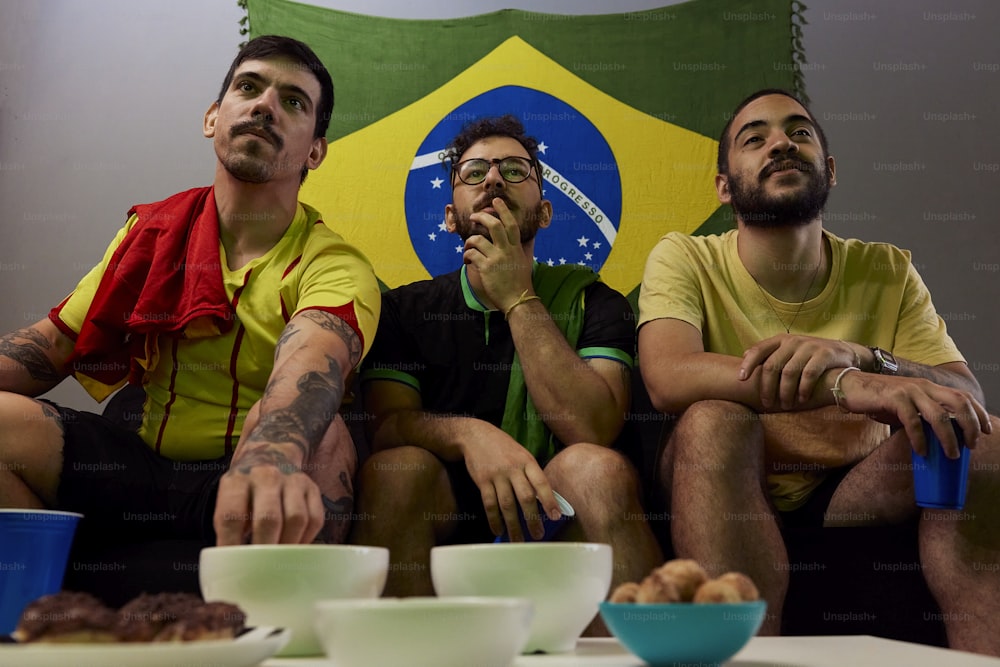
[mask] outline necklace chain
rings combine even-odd
[[[805,292],[791,321],[786,325],[771,302],[772,298],[752,274],[750,274],[755,283],[772,313],[787,333],[789,333],[800,313],[809,294],[813,287],[823,259],[819,259],[809,284]]]

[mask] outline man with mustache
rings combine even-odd
[[[659,461],[657,474],[670,507],[672,544],[678,555],[707,563],[710,574],[739,569],[753,578],[770,605],[762,633],[778,634],[790,568],[781,530],[783,526],[889,524],[921,516],[919,535],[923,573],[942,610],[952,647],[998,655],[1000,638],[993,630],[1000,580],[984,563],[998,563],[1000,540],[998,465],[997,420],[986,413],[981,389],[934,309],[928,292],[906,252],[888,244],[841,239],[823,229],[822,210],[837,174],[823,131],[810,111],[792,93],[764,89],[741,102],[721,135],[715,183],[720,201],[733,207],[738,228],[720,235],[695,237],[674,233],[663,236],[648,258],[640,294],[639,364],[653,404],[661,411],[680,415]],[[959,454],[955,423],[973,452],[966,506],[960,514],[915,506],[910,451],[927,452],[921,417],[931,424],[949,457]]]
[[[324,65],[307,45],[287,37],[265,36],[249,41],[234,59],[217,98],[204,115],[203,132],[213,143],[217,158],[214,184],[134,207],[101,261],[45,319],[0,339],[0,506],[82,511],[85,527],[132,540],[173,537],[200,540],[203,544],[343,542],[352,505],[356,452],[339,412],[347,378],[371,344],[380,309],[379,286],[367,259],[324,224],[319,212],[297,200],[301,182],[327,155],[326,133],[333,107],[333,83]],[[138,433],[99,416],[35,399],[71,374],[99,401],[129,380],[146,394]]]
[[[375,344],[361,374],[365,410],[372,416],[372,455],[358,477],[358,519],[350,537],[356,543],[389,546],[392,561],[385,595],[433,594],[428,563],[430,550],[435,544],[491,541],[504,534],[513,542],[544,537],[541,512],[556,521],[561,515],[554,491],[563,496],[577,513],[554,538],[611,543],[614,547],[615,581],[639,580],[660,562],[660,552],[641,508],[637,476],[625,457],[612,448],[621,433],[629,404],[634,333],[628,301],[583,267],[542,265],[533,261],[534,235],[551,224],[553,206],[544,197],[536,140],[526,136],[520,122],[510,115],[476,120],[465,127],[449,146],[453,200],[445,209],[446,227],[464,240],[463,268],[452,273],[393,289],[384,295],[384,308]],[[526,517],[527,535],[519,523],[519,510]]]

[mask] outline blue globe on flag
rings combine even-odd
[[[405,188],[405,208],[408,233],[415,252],[430,275],[435,276],[458,269],[462,262],[462,240],[445,229],[444,208],[451,200],[450,173],[443,157],[448,144],[466,123],[484,116],[514,115],[521,121],[527,134],[539,141],[538,157],[543,171],[543,197],[553,203],[553,219],[549,229],[540,231],[535,242],[535,260],[549,265],[578,264],[599,271],[609,255],[620,225],[622,208],[622,185],[617,163],[608,143],[594,125],[583,114],[556,97],[534,89],[518,86],[502,86],[476,96],[446,115],[430,132],[419,148],[410,168]]]

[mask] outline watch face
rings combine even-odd
[[[898,371],[898,364],[893,355],[889,352],[876,347],[872,349],[875,359],[875,372],[880,373],[886,373],[893,374]]]

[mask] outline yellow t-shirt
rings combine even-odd
[[[737,356],[761,340],[785,332],[783,323],[793,322],[794,333],[881,347],[904,359],[931,366],[964,360],[932,305],[930,294],[911,262],[909,252],[888,244],[846,240],[824,231],[831,250],[831,274],[823,292],[805,303],[785,303],[771,298],[774,311],[737,255],[737,230],[718,235],[695,236],[674,232],[662,237],[647,260],[639,298],[639,326],[659,318],[674,318],[687,322],[702,332],[705,351]],[[805,502],[810,492],[824,479],[826,468],[851,464],[867,456],[888,434],[888,427],[859,415],[844,415],[835,406],[812,411],[761,415],[771,473],[768,479],[771,496],[779,510],[791,510]]]
[[[222,243],[219,248],[225,290],[237,317],[234,326],[222,336],[187,339],[159,337],[159,362],[144,374],[143,384],[147,396],[139,434],[151,448],[174,460],[204,460],[222,456],[235,448],[248,410],[261,396],[272,370],[276,343],[287,322],[299,312],[313,308],[344,314],[359,335],[365,355],[373,342],[381,307],[380,290],[370,263],[366,257],[323,223],[316,210],[301,204],[281,240],[264,255],[233,271],[228,270]],[[102,261],[84,277],[58,313],[61,322],[78,334],[105,269],[116,248],[137,220],[132,216],[110,245]]]

